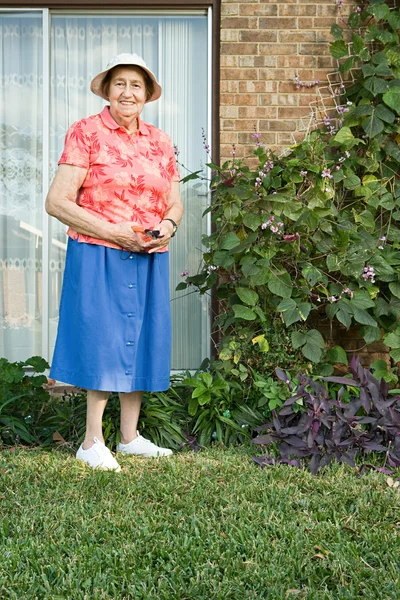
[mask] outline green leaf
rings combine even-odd
[[[390,282],[389,284],[389,288],[391,292],[395,297],[400,298],[400,283],[398,282]]]
[[[384,94],[382,98],[385,104],[396,111],[400,115],[400,86],[396,87],[392,87]]]
[[[281,301],[277,307],[277,311],[280,312],[284,312],[286,311],[295,309],[297,305],[295,301],[291,298],[286,298]]]
[[[388,17],[387,15],[387,20],[392,29],[396,32],[400,27],[400,12],[397,10],[392,10],[394,11],[390,11]]]
[[[381,331],[379,327],[375,327],[369,326],[368,325],[361,328],[360,331],[361,334],[366,343],[369,344],[375,341],[379,341],[380,340],[382,336]]]
[[[235,233],[231,232],[228,233],[222,236],[220,244],[220,248],[224,250],[230,250],[235,247],[241,243],[241,241]]]
[[[387,4],[383,2],[379,2],[381,3],[374,4],[369,7],[368,11],[369,13],[374,15],[377,20],[387,20],[388,18],[390,13],[389,8]]]
[[[261,224],[262,222],[262,218],[260,215],[253,213],[249,212],[244,215],[243,220],[244,225],[253,231],[256,231]]]
[[[317,282],[322,282],[327,283],[327,278],[322,271],[310,264],[307,264],[302,270],[302,274],[311,287],[314,287]]]
[[[386,334],[384,337],[384,343],[388,346],[392,348],[400,348],[400,335],[393,332],[392,333]]]
[[[197,398],[197,401],[200,406],[204,406],[205,404],[209,403],[211,399],[211,395],[210,391],[208,391],[206,392]]]
[[[367,135],[371,138],[375,137],[377,135],[383,131],[384,125],[383,121],[376,116],[376,111],[371,116],[367,117],[362,123],[362,126]]]
[[[265,337],[265,334],[262,334],[252,339],[252,343],[254,344],[258,344],[259,347],[261,352],[266,353],[269,351],[269,344]]]
[[[178,291],[184,290],[187,289],[188,285],[184,282],[180,282],[176,287],[175,290]]]
[[[327,357],[330,362],[335,363],[339,363],[347,365],[348,364],[348,360],[347,355],[344,349],[340,346],[335,346],[331,348],[330,348],[327,354]]]
[[[370,367],[373,371],[374,376],[380,381],[383,378],[385,381],[389,374],[387,365],[385,361],[383,360],[376,360],[371,363]]]
[[[49,364],[48,363],[45,359],[39,356],[32,356],[24,362],[24,365],[33,367],[34,371],[37,373],[43,373],[45,370],[50,368]]]
[[[312,330],[307,331],[305,335],[307,340],[307,343],[316,345],[317,346],[321,348],[325,348],[325,343],[324,339],[322,335],[319,331],[315,329],[310,329]]]
[[[211,387],[213,382],[213,379],[211,374],[209,373],[202,373],[201,376],[207,387]]]
[[[207,393],[208,389],[203,386],[199,386],[194,389],[192,393],[192,398],[197,398],[201,396],[206,393]]]
[[[354,139],[354,137],[349,127],[342,127],[334,137],[333,139],[337,142],[342,144]]]
[[[322,349],[317,346],[313,344],[307,343],[301,348],[301,350],[302,354],[308,359],[317,364],[320,360],[322,355]]]
[[[333,58],[341,58],[345,56],[348,56],[349,52],[348,49],[348,45],[341,39],[337,39],[336,41],[331,43],[330,46],[330,51]]]
[[[297,322],[301,321],[301,316],[297,308],[296,306],[296,308],[283,312],[282,314],[285,325],[288,327],[293,324]]]
[[[306,321],[308,317],[312,307],[311,303],[303,302],[298,304],[297,309],[299,313],[302,320]]]
[[[360,104],[355,108],[354,112],[354,116],[358,117],[362,117],[367,116],[372,114],[373,110],[373,106],[370,104]]]
[[[291,333],[291,341],[294,349],[298,349],[306,343],[307,339],[304,333],[300,331],[295,331]]]
[[[252,310],[242,305],[233,305],[232,309],[233,309],[235,317],[236,318],[238,318],[249,321],[255,320],[257,317],[256,313]]]
[[[375,303],[367,292],[356,290],[354,293],[353,297],[350,301],[350,306],[353,308],[366,309],[375,307]]]
[[[359,186],[361,182],[359,178],[354,172],[350,170],[346,170],[345,172],[346,176],[346,179],[344,179],[344,187],[347,189],[354,189]]]
[[[238,296],[243,303],[249,305],[249,306],[253,306],[258,302],[259,298],[258,294],[254,291],[248,288],[241,287],[237,287],[235,291]]]
[[[378,77],[373,76],[365,79],[363,86],[375,96],[379,94],[385,94],[388,89],[388,85],[387,81],[383,79]]]
[[[180,183],[185,183],[191,180],[197,179],[201,178],[199,176],[200,173],[202,173],[202,170],[198,170],[198,171],[192,173],[186,176],[180,180]]]
[[[364,47],[365,43],[362,37],[357,34],[353,34],[352,43],[353,52],[356,54],[360,54],[359,53],[362,49]]]
[[[196,398],[191,398],[189,401],[188,408],[188,412],[190,416],[192,416],[196,415],[198,407],[198,402]]]
[[[290,298],[292,291],[292,287],[291,278],[289,274],[286,270],[276,271],[271,271],[271,276],[268,282],[268,288],[272,293],[284,298]]]
[[[387,108],[382,104],[380,104],[376,107],[375,111],[375,115],[385,122],[388,123],[392,123],[394,122],[396,117],[395,117],[394,113]]]
[[[337,24],[335,23],[331,25],[330,33],[335,39],[336,40],[342,40],[343,38],[343,29]]]
[[[385,144],[384,150],[385,149],[386,154],[400,163],[400,150],[399,145],[394,142],[390,140]]]
[[[343,309],[339,309],[336,314],[336,317],[340,323],[342,323],[347,329],[350,327],[352,320],[351,315],[347,311]]]
[[[400,362],[400,349],[396,349],[391,351],[390,350],[390,355],[396,363],[399,362]]]
[[[374,318],[365,310],[356,308],[353,308],[353,314],[354,318],[357,322],[362,324],[365,325],[369,325],[373,327],[377,327],[378,325]]]

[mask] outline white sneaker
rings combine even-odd
[[[94,437],[94,445],[90,448],[86,450],[81,445],[76,454],[76,458],[86,463],[94,469],[105,470],[112,470],[117,472],[121,472],[121,467],[112,455],[110,451],[103,443],[99,441],[97,437]]]
[[[148,458],[153,457],[169,456],[173,454],[172,450],[165,448],[159,447],[148,439],[144,438],[137,431],[137,437],[129,443],[125,444],[119,443],[117,446],[117,451],[127,455],[132,455],[144,457]]]

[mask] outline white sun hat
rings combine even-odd
[[[109,71],[113,68],[120,65],[133,66],[141,67],[150,77],[154,84],[154,91],[150,99],[145,102],[155,101],[161,96],[162,90],[154,74],[150,71],[142,57],[136,54],[123,53],[116,56],[110,61],[102,72],[95,76],[90,85],[90,88],[92,92],[106,100],[109,99],[102,93],[102,82]]]

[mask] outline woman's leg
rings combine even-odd
[[[137,428],[143,393],[142,391],[135,391],[130,393],[120,393],[119,395],[121,407],[121,444],[127,444],[137,437]]]
[[[102,430],[102,419],[105,407],[110,393],[101,391],[91,390],[87,390],[87,407],[86,430],[85,438],[83,444],[83,449],[88,450],[94,443],[94,437],[97,437],[100,442],[104,443],[104,440]]]

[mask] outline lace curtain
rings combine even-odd
[[[0,216],[3,234],[0,239],[1,264],[0,303],[2,318],[0,345],[0,355],[15,359],[23,359],[32,354],[48,354],[41,346],[41,321],[42,317],[41,284],[42,213],[41,164],[42,143],[49,143],[50,177],[54,176],[67,128],[72,122],[102,110],[104,102],[89,91],[89,84],[93,76],[104,68],[111,57],[122,52],[135,52],[143,56],[163,85],[162,99],[145,107],[142,118],[165,130],[179,147],[181,162],[196,171],[208,160],[201,145],[201,130],[207,123],[207,18],[199,15],[188,16],[82,15],[53,14],[51,19],[50,72],[50,140],[42,140],[42,31],[40,14],[0,15],[1,123],[2,176],[1,181]],[[185,184],[182,189],[186,213],[178,235],[173,242],[170,254],[172,307],[174,330],[173,369],[196,368],[208,352],[208,305],[195,294],[184,295],[174,291],[182,271],[196,272],[201,259],[201,235],[205,225],[201,215],[206,206],[206,186]],[[49,252],[49,289],[47,298],[49,314],[49,357],[51,361],[55,340],[66,245],[65,226],[51,218],[48,236]]]

